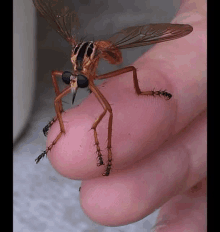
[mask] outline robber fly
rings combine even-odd
[[[94,79],[104,79],[113,77],[128,72],[132,72],[135,91],[139,95],[164,96],[168,101],[173,95],[165,91],[141,91],[139,87],[136,68],[133,66],[129,66],[103,75],[97,76],[96,71],[98,63],[101,58],[108,61],[111,64],[119,65],[122,61],[122,55],[120,50],[123,49],[144,46],[177,39],[187,35],[193,31],[192,26],[185,24],[171,24],[167,23],[136,26],[129,27],[122,30],[115,34],[107,40],[89,41],[80,42],[77,38],[77,31],[79,28],[79,21],[76,13],[68,8],[69,7],[60,5],[64,2],[61,0],[33,0],[33,2],[38,11],[47,21],[72,47],[71,61],[73,66],[72,72],[66,71],[52,71],[51,75],[56,95],[54,102],[55,106],[56,116],[52,121],[48,123],[43,130],[44,134],[47,135],[47,133],[52,124],[58,119],[60,127],[60,132],[55,139],[46,149],[42,154],[37,157],[36,163],[50,151],[65,131],[62,116],[63,108],[61,99],[70,92],[72,91],[73,95],[72,102],[73,104],[76,94],[78,88],[84,88],[88,87],[95,96],[102,106],[104,110],[90,128],[94,130],[94,137],[98,161],[97,166],[104,165],[96,129],[98,125],[107,112],[109,112],[108,131],[108,141],[107,145],[108,159],[105,171],[102,176],[107,176],[110,174],[112,163],[112,146],[111,142],[112,134],[112,127],[113,113],[110,105],[102,93],[94,84]],[[60,92],[57,82],[56,77],[60,77],[67,86],[65,89]]]

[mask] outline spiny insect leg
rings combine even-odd
[[[165,91],[167,90],[161,91],[162,90],[156,91],[153,90],[152,93],[153,91],[152,95],[154,96],[155,95],[161,96],[161,95],[165,97],[167,101],[168,100],[172,98],[172,94],[171,94],[168,92]],[[145,94],[143,93],[145,92],[141,93],[141,94]],[[150,92],[149,90],[148,92]]]
[[[98,142],[96,128],[102,119],[105,115],[107,111],[110,113],[108,127],[108,143],[107,147],[108,151],[108,164],[107,164],[105,172],[103,174],[104,176],[108,176],[110,173],[112,162],[111,142],[112,132],[112,125],[113,115],[111,106],[96,86],[91,83],[90,84],[90,88],[95,95],[98,100],[102,106],[104,110],[103,112],[98,118],[95,122],[92,127],[93,130],[94,128],[94,134],[96,145]]]
[[[111,148],[109,148],[108,151],[108,161],[105,172],[101,175],[105,176],[109,176],[111,170],[112,162],[112,155]]]
[[[56,138],[51,144],[52,145],[48,146],[46,150],[41,153],[42,154],[38,156],[35,160],[36,164],[45,156],[47,156],[48,150],[49,152],[52,148],[57,142],[63,133],[62,131],[61,131]]]
[[[47,150],[46,150],[42,152],[41,155],[40,155],[35,159],[36,165],[46,154],[47,156]]]
[[[43,129],[44,136],[47,137],[48,133],[48,132],[50,128],[57,119],[57,117],[55,117],[50,121],[49,122]]]
[[[111,142],[112,134],[112,130],[113,114],[111,108],[109,109],[110,117],[109,115],[108,130],[108,143],[107,147],[108,153],[108,161],[105,172],[104,171],[103,176],[108,176],[110,174],[112,163],[112,154],[111,147],[112,149]]]
[[[97,166],[105,165],[104,164],[102,156],[101,151],[99,144],[97,133],[96,128],[92,128],[94,131],[94,135],[96,148],[96,152],[98,156],[97,158],[98,158]]]
[[[129,72],[133,72],[133,82],[135,90],[135,91],[137,94],[138,95],[149,95],[154,96],[156,95],[161,96],[161,95],[163,96],[168,100],[172,98],[172,94],[168,92],[165,91],[167,90],[161,91],[162,90],[156,91],[141,91],[139,85],[137,75],[137,69],[133,66],[130,66],[123,68],[112,72],[101,75],[95,78],[98,79],[105,79],[109,78],[125,73]]]
[[[40,155],[35,159],[36,163],[38,163],[41,159],[42,158],[46,155],[47,155],[48,151],[50,151],[52,148],[57,142],[63,133],[65,133],[65,130],[62,117],[61,114],[64,111],[60,107],[61,98],[63,97],[71,91],[71,88],[69,87],[67,87],[55,98],[54,103],[56,114],[56,118],[58,119],[60,127],[60,132],[56,138],[48,148]],[[55,80],[54,78],[53,80]]]

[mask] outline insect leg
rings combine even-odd
[[[48,146],[46,150],[42,152],[42,154],[38,156],[35,160],[36,164],[46,155],[47,155],[48,151],[50,151],[52,148],[54,146],[61,136],[63,132],[60,132],[56,138],[51,144],[52,145]]]
[[[95,142],[98,142],[99,145],[98,139],[97,136],[96,128],[108,110],[110,114],[108,126],[108,143],[107,147],[108,153],[108,161],[105,172],[104,171],[103,176],[108,176],[110,173],[111,168],[112,164],[112,156],[111,145],[112,131],[112,127],[113,115],[111,106],[96,86],[92,83],[90,83],[90,88],[91,90],[95,95],[104,109],[104,111],[95,122],[92,126],[92,129],[94,129],[94,132]],[[98,152],[98,149],[97,150]]]
[[[60,93],[58,85],[56,78],[56,76],[58,76],[62,77],[63,72],[61,71],[55,71],[57,70],[53,71],[52,70],[51,75],[52,79],[56,95],[57,97]],[[65,111],[63,110],[62,101],[60,100],[58,104],[59,104],[60,112],[61,112]]]
[[[59,122],[60,126],[60,132],[52,143],[47,148],[44,152],[35,159],[36,163],[38,163],[41,159],[42,158],[46,155],[47,155],[48,151],[50,151],[52,148],[57,142],[60,138],[63,133],[65,133],[65,130],[61,114],[60,109],[60,107],[59,102],[60,102],[62,97],[63,97],[71,91],[71,87],[69,86],[63,90],[55,99],[54,101],[55,109],[57,116],[56,116]]]
[[[61,71],[52,71],[51,74],[52,80],[54,87],[56,95],[57,97],[60,93],[59,88],[57,83],[56,76],[61,76],[62,78],[62,74],[63,72]],[[43,132],[45,136],[46,138],[48,133],[48,132],[50,128],[57,119],[57,117],[55,117],[43,128]],[[61,99],[59,102],[60,112],[64,112],[62,104],[62,103]]]
[[[135,90],[138,95],[150,95],[154,96],[156,95],[161,96],[161,95],[165,97],[167,101],[168,100],[173,96],[169,92],[158,90],[160,91],[145,91],[143,92],[141,91],[138,83],[137,74],[136,68],[133,66],[129,66],[124,68],[123,68],[112,72],[101,75],[95,78],[96,79],[105,79],[110,78],[124,73],[131,72],[132,70],[133,74],[133,81]]]
[[[48,132],[50,128],[57,119],[57,117],[54,117],[53,119],[48,122],[48,123],[43,129],[44,136],[47,137],[48,133]]]
[[[100,145],[98,139],[96,128],[99,123],[105,115],[107,111],[107,110],[101,99],[101,98],[95,91],[94,93],[97,99],[102,106],[104,110],[102,114],[96,119],[91,128],[92,129],[94,130],[94,136],[96,148],[96,150],[98,157],[98,161],[97,166],[99,166],[104,165],[104,164],[101,152]],[[89,87],[92,92],[93,86],[90,85]]]
[[[55,98],[54,103],[56,114],[56,116],[58,120],[60,125],[60,129],[62,133],[65,133],[65,130],[61,114],[63,112],[61,111],[60,110],[60,106],[61,98],[68,94],[71,90],[71,87],[69,86],[67,87]]]

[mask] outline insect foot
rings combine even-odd
[[[105,165],[104,164],[102,157],[102,154],[97,152],[98,154],[97,160],[98,158],[97,166]]]
[[[48,133],[48,132],[50,128],[57,119],[55,118],[54,118],[50,121],[49,122],[43,129],[44,136],[47,137]]]
[[[96,150],[96,152],[98,156],[97,157],[98,160],[97,165],[98,166],[104,165],[104,164],[101,152],[99,145],[99,143],[94,144],[96,145],[97,152]]]
[[[108,164],[107,164],[105,172],[101,175],[105,176],[109,176],[111,169],[112,163],[112,159],[108,159]]]
[[[98,139],[96,129],[92,128],[90,128],[94,130],[94,136],[95,140],[96,152],[98,156],[97,157],[98,161],[97,166],[99,166],[104,165],[103,158],[102,159],[101,149],[100,148]]]
[[[61,136],[64,132],[61,131],[53,142],[52,142],[50,146],[48,146],[46,150],[40,155],[35,159],[36,164],[37,163],[46,155],[47,155],[48,151],[50,151],[52,148],[57,142]]]
[[[107,147],[108,151],[108,161],[105,172],[101,175],[105,176],[109,176],[111,170],[112,162],[112,157],[111,146],[109,146]]]
[[[44,150],[46,151],[42,151],[44,152],[35,159],[36,165],[46,154],[47,156],[47,150]]]
[[[44,136],[47,137],[48,133],[49,130],[51,126],[50,121],[43,129]]]
[[[46,155],[47,156],[48,151],[50,151],[54,145],[55,145],[56,141],[53,141],[51,145],[44,151],[43,152],[42,154],[38,156],[35,160],[36,164]]]
[[[165,89],[164,91],[158,90],[160,91],[153,91],[153,96],[156,95],[161,96],[161,95],[165,97],[167,99],[165,100],[170,100],[172,97],[172,93],[171,95],[168,91],[167,93]]]

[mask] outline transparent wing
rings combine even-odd
[[[64,6],[63,0],[33,0],[33,2],[36,8],[41,15],[45,18],[52,28],[56,30],[60,35],[72,45],[72,46],[77,44],[76,39],[74,35],[76,30],[79,29],[79,21],[76,13],[72,10],[70,10],[68,6]]]
[[[112,36],[109,40],[110,41],[116,46],[120,49],[122,49],[136,47],[149,45],[162,42],[176,39],[184,36],[192,32],[193,30],[192,26],[191,26],[187,24],[175,24],[163,23],[161,24],[151,24],[139,26],[135,26],[129,27],[118,32]]]

